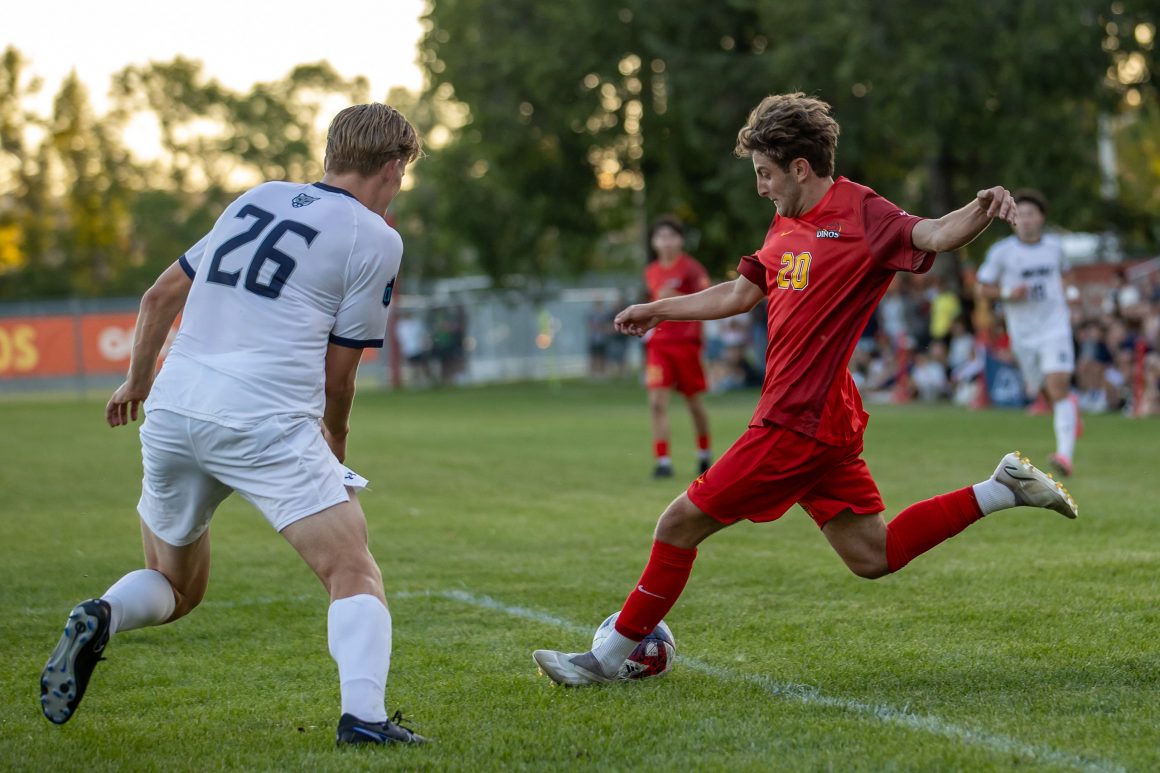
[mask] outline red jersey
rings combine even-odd
[[[673,263],[667,266],[663,265],[660,260],[654,260],[645,267],[644,277],[652,301],[674,294],[685,295],[697,292],[709,287],[709,279],[707,271],[696,259],[682,253]],[[702,322],[696,321],[666,321],[658,325],[646,340],[651,345],[669,343],[701,343]]]
[[[797,218],[775,217],[762,247],[755,255],[743,257],[737,271],[768,293],[768,342],[765,377],[761,396],[750,427],[777,424],[831,445],[847,445],[863,432],[868,417],[847,366],[857,340],[897,271],[926,272],[936,256],[916,249],[911,242],[912,229],[922,219],[910,215],[866,187],[840,176],[813,209]]]

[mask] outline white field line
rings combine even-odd
[[[915,714],[906,709],[883,704],[875,704],[843,697],[826,695],[816,688],[808,685],[777,681],[761,675],[746,674],[715,666],[694,658],[678,655],[677,660],[682,666],[721,680],[747,683],[758,687],[776,698],[842,710],[871,717],[887,723],[948,738],[998,754],[1016,756],[1031,762],[1099,773],[1123,773],[1125,768],[1112,762],[1087,758],[1043,746],[1026,743],[1010,737],[951,723],[932,715]],[[506,604],[490,597],[459,590],[403,592],[390,595],[396,598],[437,597],[492,610],[514,617],[552,625],[570,632],[588,635],[592,629],[544,612]]]

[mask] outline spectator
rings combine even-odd
[[[414,385],[428,385],[433,381],[430,369],[431,337],[421,317],[412,311],[401,311],[395,330],[400,352],[408,369],[408,380]]]

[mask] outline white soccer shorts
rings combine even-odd
[[[1013,350],[1028,392],[1037,393],[1042,386],[1046,375],[1054,373],[1073,373],[1075,369],[1075,355],[1073,342],[1070,333],[1050,337],[1034,343],[1024,344],[1013,342]]]
[[[218,505],[235,490],[262,513],[276,530],[350,499],[346,488],[363,489],[368,482],[342,465],[327,446],[318,421],[306,417],[274,416],[245,431],[163,410],[150,410],[140,432],[144,473],[138,512],[151,531],[168,544],[184,547],[204,534]]]

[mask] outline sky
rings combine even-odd
[[[422,75],[416,63],[417,43],[422,31],[419,17],[425,10],[426,0],[202,0],[192,3],[173,3],[156,0],[113,0],[107,3],[31,0],[16,0],[5,4],[0,39],[0,50],[13,44],[29,61],[30,72],[44,79],[43,93],[30,106],[41,114],[47,113],[61,80],[74,68],[88,87],[94,108],[102,114],[107,107],[110,76],[127,65],[170,60],[178,55],[202,61],[204,72],[233,90],[245,90],[255,82],[274,80],[286,74],[297,64],[327,60],[345,79],[363,75],[370,81],[372,99],[383,100],[391,86],[403,86],[416,91],[422,84]]]

